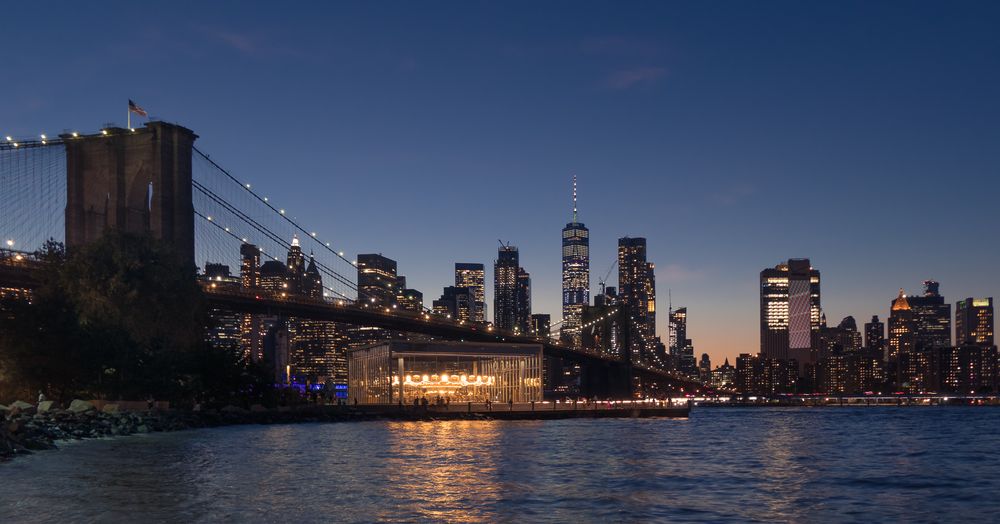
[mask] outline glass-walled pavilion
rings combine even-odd
[[[410,404],[425,398],[432,404],[440,399],[452,402],[529,402],[542,400],[542,346],[533,344],[386,341],[380,343],[352,350],[349,357],[348,394],[350,400],[362,404]]]

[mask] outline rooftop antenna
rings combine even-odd
[[[573,204],[573,223],[577,223],[578,208],[577,207],[577,178],[575,174],[573,176],[573,190],[572,194]]]

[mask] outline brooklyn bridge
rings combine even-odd
[[[6,136],[0,144],[0,221],[0,294],[30,293],[42,262],[34,253],[47,239],[64,242],[68,250],[95,240],[109,229],[149,234],[172,245],[183,258],[198,267],[199,280],[216,321],[212,333],[219,341],[237,346],[253,359],[269,359],[279,380],[291,382],[296,371],[326,367],[326,381],[340,382],[346,371],[346,347],[391,338],[541,345],[545,361],[546,396],[576,395],[620,398],[674,395],[697,391],[704,386],[690,377],[664,368],[645,358],[644,341],[623,306],[609,307],[603,316],[618,325],[616,350],[577,343],[581,338],[500,330],[490,324],[436,314],[418,301],[389,299],[359,284],[360,266],[335,239],[299,221],[280,204],[270,200],[238,174],[228,171],[194,144],[198,137],[188,128],[153,120],[140,128],[107,127],[94,134],[72,132],[26,140]],[[321,330],[322,347],[295,348],[294,337],[306,338]]]

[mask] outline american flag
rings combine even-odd
[[[141,116],[146,117],[147,116],[147,112],[133,101],[130,98],[128,102],[129,107],[129,111],[137,114]]]

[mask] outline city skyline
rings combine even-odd
[[[476,33],[479,18],[459,9],[446,13],[410,7],[423,25],[386,20],[397,40],[387,41],[333,23],[333,31],[318,31],[299,15],[263,13],[299,23],[300,31],[269,29],[261,15],[230,19],[221,8],[207,7],[205,25],[172,24],[181,14],[167,10],[134,28],[111,6],[98,6],[78,24],[55,19],[43,30],[3,26],[14,42],[91,42],[85,49],[66,45],[42,57],[52,66],[21,79],[0,104],[0,133],[26,137],[72,129],[94,131],[107,120],[125,124],[123,99],[133,98],[155,116],[195,128],[215,159],[354,253],[383,253],[405,267],[410,287],[424,292],[427,303],[452,281],[454,262],[491,263],[498,237],[519,246],[522,266],[532,275],[532,312],[561,316],[559,229],[566,223],[565,187],[572,174],[579,175],[591,242],[591,295],[614,259],[618,237],[646,236],[657,271],[660,310],[667,290],[689,311],[689,338],[716,363],[758,349],[758,272],[789,258],[809,258],[823,270],[823,309],[832,322],[848,316],[885,319],[900,286],[916,295],[923,280],[936,279],[950,304],[967,297],[1000,296],[996,265],[1000,246],[979,240],[995,237],[997,219],[987,212],[995,206],[997,160],[989,153],[1000,138],[993,123],[1000,115],[994,91],[998,74],[988,58],[997,45],[982,14],[956,10],[935,18],[933,4],[918,4],[908,13],[876,5],[847,14],[832,7],[778,4],[718,20],[708,7],[661,7],[644,21],[628,10],[581,9],[581,18],[606,22],[553,31],[550,24],[564,13],[557,6],[539,9],[520,33],[506,38]],[[366,59],[330,52],[318,65],[305,49],[330,50],[358,45],[372,51]],[[471,220],[453,220],[431,211],[471,200]],[[762,25],[799,43],[794,48],[769,42],[754,28]],[[470,57],[449,49],[434,33],[467,39]],[[830,19],[804,39],[796,22]],[[342,7],[361,20],[379,19],[371,7]],[[142,80],[151,70],[181,73],[158,84]],[[14,6],[8,20],[36,16],[34,6]],[[218,86],[218,90],[186,90],[188,79]],[[900,21],[888,34],[877,23],[891,15]],[[667,339],[667,315],[658,315],[657,334]],[[386,180],[391,191],[371,191],[371,180]],[[940,216],[972,216],[958,228]],[[490,17],[512,24],[510,15],[488,9]],[[183,41],[216,53],[210,59]],[[712,41],[724,32],[732,35],[725,45]],[[360,227],[351,227],[358,216],[370,217]],[[752,77],[740,61],[756,65]]]

